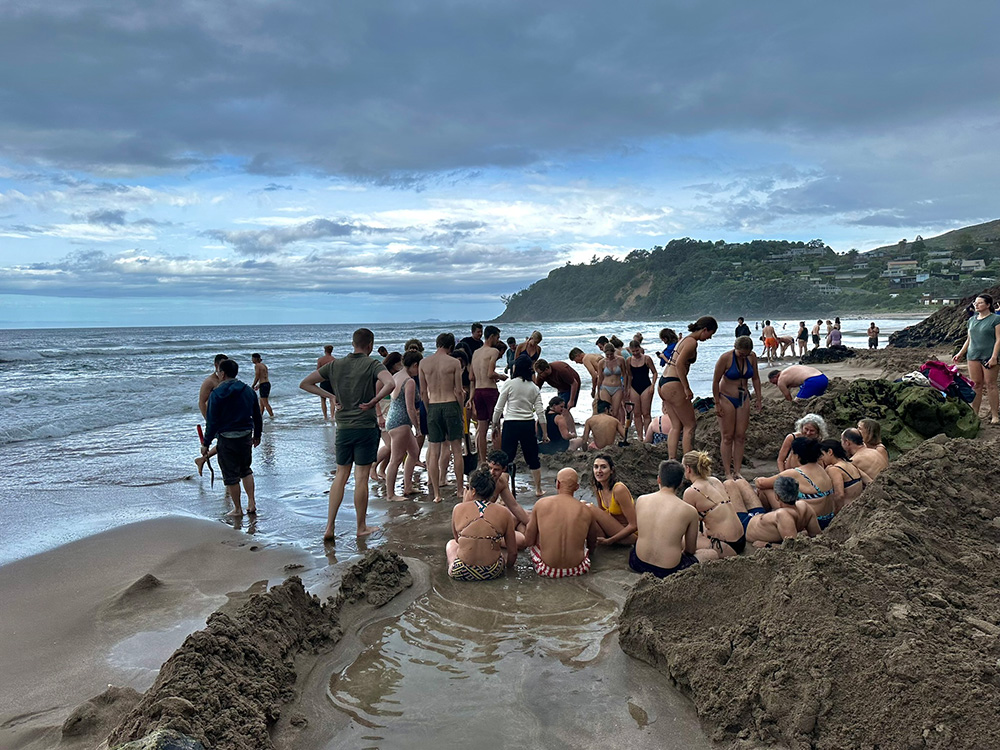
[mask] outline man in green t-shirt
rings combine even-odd
[[[378,527],[367,527],[368,483],[371,467],[376,459],[380,436],[375,407],[378,402],[392,392],[394,385],[392,377],[380,362],[371,358],[374,341],[373,331],[361,327],[353,333],[353,353],[325,364],[305,378],[300,384],[301,389],[324,398],[335,397],[340,406],[335,413],[336,432],[335,445],[337,472],[329,493],[328,523],[324,535],[325,541],[334,539],[334,524],[353,465],[355,476],[354,501],[357,519],[357,537],[373,533]],[[330,381],[332,393],[319,387],[323,381]]]

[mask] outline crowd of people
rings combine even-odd
[[[802,532],[816,535],[889,464],[877,421],[865,420],[831,440],[822,417],[810,413],[797,422],[776,455],[777,475],[748,481],[740,475],[750,408],[763,409],[760,369],[748,325],[740,318],[733,346],[714,363],[711,387],[721,434],[719,478],[712,476],[712,460],[693,448],[697,421],[689,378],[700,345],[718,333],[718,322],[707,315],[690,324],[684,337],[664,327],[653,357],[646,353],[640,332],[627,345],[616,336],[597,338],[595,353],[572,348],[567,362],[542,358],[542,334],[536,330],[521,343],[510,337],[505,343],[497,326],[476,324],[461,342],[450,332],[437,335],[434,352],[426,355],[421,340],[410,339],[399,353],[381,347],[374,357],[374,333],[362,327],[353,333],[351,354],[337,358],[329,345],[299,388],[320,397],[324,416],[334,414],[336,474],[330,489],[325,539],[333,539],[336,518],[352,473],[358,537],[376,531],[366,523],[370,479],[385,480],[387,500],[403,500],[417,493],[414,470],[425,468],[431,500],[440,504],[451,473],[459,500],[452,512],[452,538],[446,548],[449,575],[459,580],[487,580],[499,576],[526,550],[538,575],[560,577],[587,573],[593,551],[604,545],[631,545],[629,564],[634,570],[664,576],[702,560],[739,555],[749,546],[776,543]],[[251,449],[260,442],[263,413],[270,411],[268,371],[259,354],[252,355],[256,375],[252,387],[237,379],[238,364],[218,354],[214,372],[203,383],[198,403],[207,423],[198,471],[216,454],[236,514],[242,514],[241,485],[247,496],[247,513],[255,513]],[[601,450],[631,436],[665,446],[668,458],[658,466],[658,491],[637,497],[617,477],[613,457]],[[543,492],[540,454],[595,450],[589,481],[596,502],[582,503],[576,496],[584,480],[573,467],[558,471],[554,495]],[[796,364],[767,374],[785,399],[807,400],[823,393],[829,383],[822,371]],[[513,475],[518,450],[528,468],[536,499],[530,512],[517,502]],[[572,363],[581,365],[589,376],[592,411],[579,436],[571,410],[577,406],[584,383]],[[786,343],[768,320],[756,326],[766,351],[775,356]],[[549,384],[557,393],[543,405],[541,388]],[[651,405],[658,394],[663,413],[654,419]],[[803,321],[797,339],[801,349],[807,343]],[[840,331],[838,318],[826,336]]]

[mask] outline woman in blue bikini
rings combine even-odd
[[[713,381],[713,394],[721,438],[720,448],[725,479],[740,479],[746,435],[750,414],[750,395],[747,381],[752,381],[756,409],[759,414],[762,408],[762,396],[758,365],[751,337],[743,336],[737,339],[733,350],[722,355],[716,363]]]

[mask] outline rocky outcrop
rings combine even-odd
[[[978,295],[983,293],[991,295],[995,300],[1000,299],[1000,286],[995,286],[962,299],[957,305],[940,309],[919,323],[896,332],[889,336],[889,345],[895,347],[928,347],[950,345],[956,348],[960,347],[966,338],[968,316],[965,311]]]
[[[856,356],[857,352],[855,349],[842,346],[828,347],[823,347],[812,350],[806,353],[806,355],[800,358],[799,363],[806,365],[812,365],[839,362]]]
[[[406,564],[396,553],[373,550],[343,574],[347,591],[325,603],[306,592],[299,578],[293,577],[264,594],[252,596],[234,616],[220,610],[209,617],[206,628],[191,635],[161,668],[155,683],[108,737],[108,747],[116,748],[161,730],[171,730],[214,750],[265,750],[273,747],[268,730],[277,720],[284,704],[294,699],[296,676],[294,660],[298,654],[318,652],[332,647],[341,638],[340,615],[344,603],[367,599],[379,606],[413,583]]]
[[[893,464],[815,540],[793,539],[779,547],[699,565],[662,581],[646,575],[637,582],[620,616],[620,643],[625,652],[658,668],[692,699],[702,719],[718,740],[801,748],[918,748],[995,747],[1000,741],[994,710],[1000,699],[1000,503],[994,480],[1000,471],[1000,444],[939,437],[924,443]]]

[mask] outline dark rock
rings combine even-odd
[[[138,740],[114,747],[113,750],[205,750],[204,744],[174,730],[166,729],[159,729]]]
[[[836,346],[827,348],[818,348],[810,351],[799,360],[799,364],[810,365],[839,362],[856,356],[857,350],[843,346]]]

